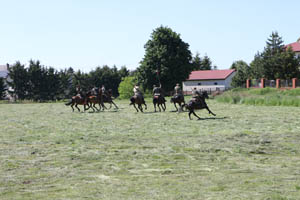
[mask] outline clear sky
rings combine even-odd
[[[268,38],[273,31],[277,31],[286,44],[294,42],[300,37],[300,0],[294,0],[0,0],[0,64],[13,63],[18,60],[25,65],[31,59],[40,60],[43,65],[50,66],[60,69],[71,67],[87,72],[99,66],[107,65],[111,67],[115,64],[118,68],[125,66],[130,69],[136,69],[145,54],[144,44],[149,40],[153,30],[162,25],[170,27],[174,31],[180,34],[182,39],[190,45],[190,49],[194,56],[198,51],[201,56],[208,55],[219,69],[228,69],[234,61],[243,60],[250,64],[257,51],[262,51]]]

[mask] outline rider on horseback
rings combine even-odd
[[[183,96],[182,89],[181,91],[180,85],[181,84],[177,83],[174,89],[175,93],[174,96],[175,98],[179,96]]]
[[[153,96],[156,97],[161,97],[159,96],[163,97],[163,93],[162,90],[161,85],[160,83],[160,87],[158,87],[155,85],[153,85]]]
[[[80,89],[80,85],[79,84],[76,88],[76,96],[81,97],[79,98],[84,98],[85,96],[83,93],[81,87]]]
[[[144,98],[141,91],[140,92],[139,86],[140,85],[136,84],[133,89],[134,95],[134,97],[143,101],[144,103]]]
[[[192,90],[192,101],[194,101],[196,103],[203,103],[202,99],[202,95],[201,95],[200,91],[198,91],[196,87]]]

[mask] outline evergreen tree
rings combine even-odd
[[[205,55],[202,60],[201,63],[201,70],[212,70],[212,63],[210,58],[206,55]]]
[[[192,58],[193,71],[194,70],[202,70],[202,60],[199,53],[197,52],[195,56],[195,57]]]
[[[4,80],[4,78],[0,77],[0,100],[4,99],[6,95],[6,88]]]
[[[7,84],[13,89],[13,93],[12,95],[18,99],[20,99],[22,100],[26,98],[28,94],[29,88],[29,77],[26,69],[24,65],[23,65],[18,61],[10,67],[8,69],[8,75],[12,81],[7,81]]]
[[[190,73],[193,69],[192,61],[192,57],[191,53],[189,49],[189,45],[180,39],[180,35],[174,32],[170,28],[161,26],[153,31],[151,38],[145,45],[145,53],[144,57],[139,66],[137,70],[137,75],[138,81],[142,84],[143,88],[151,90],[154,84],[158,84],[161,83],[165,91],[171,91],[176,83],[181,82],[187,79]]]

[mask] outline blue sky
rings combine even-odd
[[[300,37],[300,1],[296,0],[208,0],[155,0],[149,1],[141,0],[19,0],[0,0],[0,64],[13,63],[18,60],[25,64],[31,59],[40,60],[43,65],[63,69],[71,66],[76,70],[89,71],[99,66],[107,65],[120,67],[125,66],[130,69],[137,68],[145,53],[144,44],[149,40],[153,30],[162,25],[170,27],[174,31],[180,34],[182,39],[190,45],[190,49],[194,56],[198,51],[201,56],[208,55],[219,69],[228,69],[234,61],[243,60],[250,64],[257,51],[262,51],[269,36],[273,31],[278,31],[286,44],[294,42]]]

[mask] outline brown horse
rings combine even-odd
[[[102,99],[103,97],[103,103],[109,103],[110,105],[109,110],[112,106],[112,104],[114,105],[117,110],[118,108],[118,106],[113,102],[112,95],[112,91],[110,88],[106,94],[103,94]],[[103,108],[107,108],[104,106],[103,104]]]
[[[200,96],[199,98],[199,102],[194,100],[190,100],[185,106],[188,111],[189,109],[189,119],[191,119],[191,114],[192,114],[198,118],[198,119],[202,119],[198,116],[197,116],[194,110],[207,109],[210,115],[211,114],[215,116],[216,116],[208,107],[205,101],[205,99],[209,99],[207,91],[203,91]]]
[[[101,111],[101,106],[104,107],[105,107],[103,103],[103,98],[102,91],[103,90],[99,89],[98,88],[97,93],[96,95],[89,96],[87,100],[87,102],[89,106],[90,109],[90,106],[93,110],[94,111],[95,111],[94,108],[98,111],[100,110],[94,105],[98,104]]]
[[[156,103],[159,109],[159,112],[161,112],[161,108],[160,108],[161,106],[164,112],[166,109],[166,105],[165,103],[166,101],[164,97],[160,95],[157,95],[153,96],[153,102],[155,111],[156,113]]]
[[[174,95],[170,100],[171,103],[174,103],[174,105],[176,109],[177,112],[178,110],[178,109],[176,105],[176,103],[178,104],[180,108],[183,108],[185,104],[184,96],[181,94],[176,94],[178,95]]]
[[[86,95],[79,95],[73,96],[69,102],[64,105],[69,106],[70,104],[74,113],[74,107],[73,109],[74,104],[75,106],[78,110],[80,113],[80,110],[78,106],[79,105],[83,105],[84,107],[84,111],[88,109],[88,108],[85,107],[89,105],[88,104],[87,100],[91,94],[90,93],[89,91]]]
[[[139,112],[139,109],[142,113],[143,111],[142,103],[143,104],[145,105],[145,110],[147,110],[147,106],[144,100],[144,98],[140,98],[136,96],[132,96],[130,99],[131,103],[128,105],[133,105],[137,112]],[[137,108],[135,104],[139,105],[138,106],[138,110]]]

